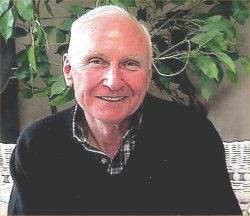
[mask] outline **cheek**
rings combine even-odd
[[[128,84],[135,94],[140,94],[147,91],[149,82],[149,78],[148,74],[144,73],[139,73],[141,74],[133,74],[127,78],[127,82]]]
[[[73,77],[74,85],[75,97],[79,104],[86,105],[84,106],[89,105],[93,103],[93,99],[92,96],[95,91],[100,84],[101,80],[100,78],[100,74],[92,73],[94,74],[87,73],[84,71],[80,72],[76,72]]]
[[[75,90],[80,91],[85,91],[89,88],[90,88],[91,85],[94,85],[92,84],[94,80],[94,78],[93,80],[90,76],[86,76],[86,74],[83,70],[82,72],[75,72],[73,76],[73,83]]]
[[[83,74],[79,73],[75,73],[73,77],[73,86],[74,88],[75,96],[78,102],[82,103],[85,98],[86,93],[88,92],[90,81],[87,79],[86,78]]]

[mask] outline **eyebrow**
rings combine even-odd
[[[138,62],[143,64],[146,63],[146,60],[143,58],[138,54],[134,54],[126,56],[125,56],[121,58],[121,61],[132,60],[138,61]],[[86,55],[83,59],[82,57],[82,61],[85,61],[91,58],[97,57],[99,58],[103,58],[105,60],[110,60],[110,58],[104,54],[100,52],[95,52],[97,53],[92,53],[88,55]]]
[[[81,59],[84,61],[84,60],[96,57],[104,58],[105,59],[110,59],[108,57],[101,53],[94,53],[87,55]]]

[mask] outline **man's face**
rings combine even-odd
[[[79,29],[71,39],[73,41],[72,48],[73,52],[69,56],[69,60],[66,56],[64,63],[64,72],[66,77],[66,82],[73,85],[75,92],[75,97],[78,103],[84,110],[87,115],[95,119],[108,123],[118,123],[124,120],[136,111],[141,104],[148,88],[150,82],[151,74],[149,62],[150,60],[150,51],[148,42],[145,35],[140,28],[131,21],[127,19],[118,17],[112,18],[107,18],[103,17],[84,25],[84,29]]]

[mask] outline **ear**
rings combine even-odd
[[[68,58],[68,54],[66,52],[63,56],[63,72],[66,84],[69,87],[73,87],[72,71],[71,68]]]

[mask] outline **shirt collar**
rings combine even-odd
[[[79,142],[83,143],[87,143],[90,147],[91,149],[91,146],[88,140],[86,135],[87,123],[85,116],[84,111],[80,106],[81,105],[77,104],[76,103],[74,111],[72,125],[73,123],[73,137]],[[132,130],[138,131],[140,129],[143,115],[142,109],[143,111],[143,103],[138,109],[132,116],[130,125],[128,129],[124,135],[123,138],[124,139],[127,137]],[[95,146],[94,148],[93,146],[92,148],[96,150]],[[100,150],[99,154],[101,152]]]

